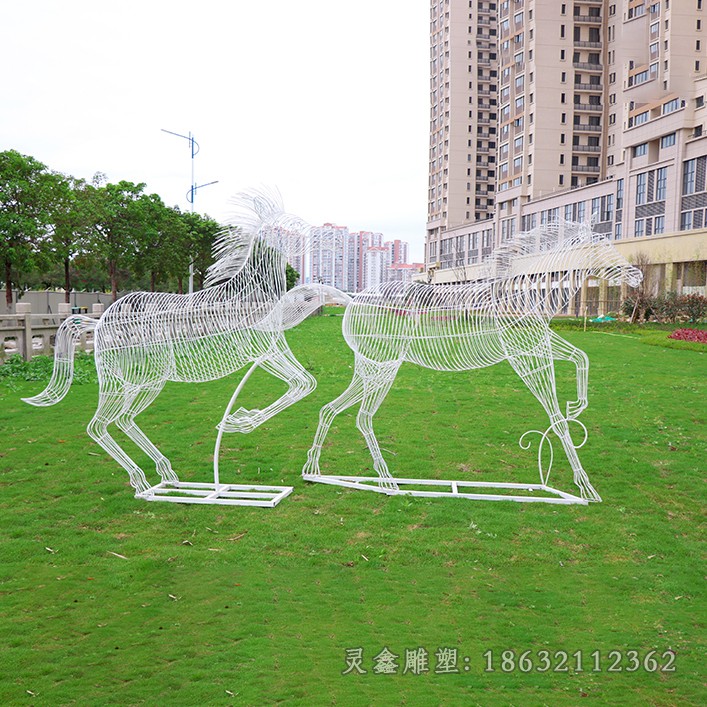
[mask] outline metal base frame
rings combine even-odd
[[[250,506],[273,508],[293,491],[293,487],[232,484],[224,484],[189,482],[162,482],[143,493],[136,494],[136,498],[151,501],[164,501],[178,503]]]
[[[213,483],[164,481],[135,496],[137,498],[149,501],[163,501],[177,503],[263,507],[272,508],[293,492],[293,486],[272,486],[253,484],[225,484],[220,482],[219,469],[219,453],[224,430],[224,424],[238,396],[251,375],[259,365],[260,360],[256,360],[241,380],[230,400],[218,428],[214,452],[214,479]]]
[[[308,481],[341,486],[361,490],[372,491],[389,495],[402,495],[422,497],[450,497],[477,500],[528,502],[537,502],[568,505],[573,504],[588,505],[588,500],[542,484],[530,484],[421,479],[391,478],[383,480],[379,477],[366,477],[331,475],[302,475]],[[555,496],[527,495],[513,495],[486,493],[474,493],[463,491],[467,488],[504,489],[527,492],[531,494],[539,492]],[[392,489],[381,486],[381,481],[395,484],[399,487],[408,485],[437,487],[442,486],[449,487],[449,491],[406,489],[402,488]]]

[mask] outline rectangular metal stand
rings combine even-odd
[[[528,502],[539,502],[557,504],[575,504],[588,505],[588,500],[542,484],[499,483],[493,482],[392,478],[387,480],[401,486],[411,485],[427,487],[444,486],[449,487],[449,491],[406,489],[391,490],[380,486],[381,479],[377,477],[366,477],[327,475],[303,475],[304,480],[393,495],[403,495],[425,497],[449,497],[482,500]],[[470,493],[462,490],[467,488],[502,489],[522,491],[532,494],[541,492],[555,496],[529,495],[512,495],[485,493]]]
[[[149,501],[163,501],[179,503],[230,505],[268,507],[273,508],[293,491],[292,487],[233,484],[185,482],[169,483],[162,482],[135,497]]]

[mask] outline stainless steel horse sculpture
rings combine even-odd
[[[131,293],[110,306],[98,320],[83,316],[72,316],[61,325],[56,338],[55,363],[52,377],[45,391],[24,401],[37,407],[57,404],[67,393],[72,381],[75,340],[87,330],[94,330],[94,351],[99,383],[99,403],[87,433],[126,470],[137,495],[154,500],[154,490],[140,467],[122,449],[107,429],[113,423],[153,460],[163,488],[181,484],[170,463],[139,427],[134,419],[152,403],[168,381],[201,382],[224,377],[251,363],[287,383],[288,392],[262,410],[239,409],[230,415],[230,404],[221,422],[216,452],[223,432],[248,432],[313,391],[317,383],[296,359],[283,334],[322,304],[325,295],[345,304],[350,299],[336,289],[320,286],[303,286],[286,292],[285,268],[289,257],[302,254],[310,244],[311,228],[299,218],[284,213],[278,194],[252,190],[237,196],[238,216],[218,237],[214,250],[216,260],[209,270],[206,289],[187,295],[143,292]]]
[[[580,499],[547,487],[549,468],[544,472],[539,458],[541,482],[536,488],[560,494],[559,502],[601,501],[581,465],[570,431],[570,423],[575,422],[587,433],[577,418],[587,405],[588,360],[585,354],[549,328],[550,319],[562,305],[573,298],[584,280],[591,276],[638,286],[642,276],[639,270],[629,264],[604,237],[594,234],[590,224],[561,222],[521,234],[495,251],[482,280],[462,285],[441,285],[389,283],[377,286],[355,296],[343,318],[343,335],[355,355],[354,375],[348,389],[321,409],[318,429],[302,473],[305,479],[391,493],[405,492],[420,495],[463,495],[473,498],[505,498],[501,496],[462,494],[454,481],[451,493],[401,491],[399,483],[412,483],[411,479],[394,479],[389,472],[373,430],[373,417],[390,389],[402,363],[408,362],[439,371],[468,371],[508,361],[548,414],[551,427],[541,435],[544,443],[551,430],[559,437],[581,493]],[[321,475],[319,463],[323,443],[336,415],[355,404],[360,404],[356,422],[369,448],[378,477],[364,484],[355,477]],[[577,399],[567,403],[564,415],[556,394],[554,360],[566,360],[575,363],[577,374]],[[486,484],[493,487],[529,489],[527,484]],[[549,273],[562,273],[562,279],[551,288]],[[515,496],[513,500],[550,500],[536,496]],[[482,482],[463,486],[485,486]]]

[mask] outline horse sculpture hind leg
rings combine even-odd
[[[581,491],[581,497],[590,501],[602,501],[591,484],[581,464],[569,431],[568,421],[561,413],[556,393],[553,355],[549,330],[541,331],[545,324],[541,323],[535,326],[528,325],[522,330],[518,328],[509,329],[504,335],[504,343],[507,349],[509,362],[530,390],[540,402],[550,418],[551,428],[560,439],[573,471],[574,481]],[[547,484],[547,478],[540,479]]]
[[[576,419],[587,406],[588,402],[587,396],[588,392],[588,373],[589,363],[587,355],[550,329],[550,346],[554,360],[564,360],[574,363],[576,367],[577,391],[577,401],[567,401],[567,419]]]
[[[98,407],[86,430],[90,437],[123,466],[128,473],[131,484],[138,495],[147,491],[150,487],[141,468],[137,465],[117,443],[107,430],[108,425],[116,421],[123,412],[125,405],[125,395],[123,386],[117,379],[103,378],[100,384],[100,391]]]
[[[379,477],[379,487],[393,491],[398,491],[398,486],[392,479],[373,430],[372,421],[373,417],[387,395],[393,383],[402,361],[391,361],[383,363],[373,362],[357,356],[356,365],[364,382],[363,396],[357,419],[357,426],[362,433],[365,439],[374,462],[374,469]]]
[[[134,421],[135,417],[149,406],[159,394],[164,386],[164,382],[156,384],[149,388],[145,387],[138,389],[135,394],[127,396],[122,411],[115,424],[139,447],[154,461],[157,471],[164,483],[177,483],[179,479],[172,469],[170,462],[149,439]]]
[[[303,468],[302,474],[304,477],[311,476],[320,476],[319,461],[323,444],[335,417],[345,410],[361,401],[364,393],[364,381],[355,368],[352,380],[346,390],[336,398],[322,407],[319,414],[319,422],[312,446],[308,452],[308,458]]]

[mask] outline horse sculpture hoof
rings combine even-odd
[[[584,410],[587,406],[586,402],[577,401],[573,402],[567,402],[566,408],[567,416],[567,420],[573,420],[577,418]]]
[[[246,434],[252,431],[265,421],[265,417],[259,409],[248,410],[241,407],[232,414],[227,416],[220,424],[219,428],[226,432],[237,432]]]

